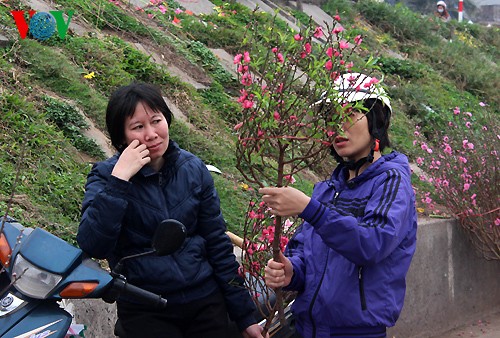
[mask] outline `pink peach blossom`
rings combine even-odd
[[[342,51],[342,49],[346,49],[349,48],[349,43],[344,40],[341,40],[339,43],[339,47]]]
[[[304,49],[307,54],[310,54],[312,51],[312,47],[310,43],[306,43],[304,46]]]
[[[162,5],[161,5],[159,6],[158,7],[159,11],[160,9],[161,14],[165,14],[167,12],[168,8]],[[180,13],[175,13],[178,14]]]
[[[320,38],[324,35],[322,27],[318,26],[318,28],[317,26],[314,32],[313,35],[315,38]]]
[[[284,58],[282,54],[281,53],[277,53],[277,56],[276,54],[279,63],[284,63]]]
[[[343,31],[344,31],[344,27],[343,26],[339,24],[338,26],[333,29],[332,33],[337,35]]]
[[[246,51],[245,53],[244,51],[243,58],[245,63],[250,63],[251,59],[250,60],[250,55],[248,51]]]
[[[240,52],[240,54],[238,54],[234,57],[233,62],[235,64],[237,64],[241,62],[243,56]]]
[[[334,49],[331,47],[329,47],[326,51],[327,57],[328,55],[331,59],[333,57],[333,53]]]

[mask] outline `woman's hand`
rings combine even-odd
[[[244,338],[269,338],[269,334],[266,334],[264,337],[262,334],[263,328],[261,327],[257,324],[254,324],[250,326],[243,331],[242,334]]]
[[[123,180],[128,181],[144,166],[149,163],[150,163],[151,159],[149,156],[149,151],[146,145],[142,144],[137,140],[133,140],[125,149],[120,155],[120,156],[112,171],[112,175]]]
[[[298,215],[303,212],[311,198],[299,190],[291,187],[267,187],[259,189],[259,193],[263,195],[262,199],[271,210],[270,210],[272,214],[285,217]]]
[[[282,262],[277,262],[272,259],[269,260],[265,269],[265,279],[266,285],[274,289],[287,286],[290,284],[293,274],[293,267],[289,259],[285,257],[280,250],[280,261]]]

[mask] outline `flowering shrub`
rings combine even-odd
[[[325,34],[322,27],[309,27],[302,32],[293,35],[279,34],[270,27],[253,27],[253,39],[245,42],[250,49],[237,55],[234,60],[242,87],[238,101],[241,105],[242,111],[241,121],[233,128],[239,135],[237,150],[237,166],[248,181],[261,187],[273,183],[278,186],[286,185],[284,176],[290,176],[315,163],[321,161],[326,154],[323,150],[330,147],[334,134],[332,126],[345,120],[345,112],[351,108],[351,104],[343,105],[335,100],[328,104],[317,104],[320,97],[327,98],[343,96],[332,89],[333,82],[342,73],[355,71],[354,63],[348,60],[362,40],[361,36],[356,36],[351,43],[342,38],[344,28],[339,23],[329,34]],[[362,68],[370,68],[371,60]],[[325,40],[322,44],[317,44],[318,39]],[[261,46],[261,41],[265,41],[266,46]]]
[[[241,108],[241,121],[233,128],[238,134],[236,154],[237,167],[249,184],[257,187],[272,186],[282,187],[291,184],[293,176],[302,170],[322,161],[328,154],[327,150],[331,145],[338,125],[347,119],[348,111],[353,108],[353,104],[345,104],[342,99],[351,93],[333,90],[334,81],[343,73],[360,71],[366,74],[371,74],[372,59],[358,68],[351,59],[362,41],[362,37],[358,35],[349,41],[349,35],[340,22],[340,17],[336,15],[334,28],[317,26],[312,22],[298,33],[282,32],[276,26],[276,20],[269,23],[260,22],[249,26],[249,35],[245,38],[243,51],[235,56],[234,61],[241,86],[239,101]],[[265,212],[265,205],[253,203],[247,215],[245,226],[245,254],[242,259],[243,269],[251,275],[262,274],[262,268],[268,261],[271,246],[273,259],[277,260],[287,238],[293,232],[295,223],[278,217],[269,217],[270,213]],[[282,320],[282,295],[280,290],[276,290],[277,308]],[[253,278],[246,278],[246,285],[252,291],[256,291]],[[259,289],[267,296],[271,293],[264,284]],[[376,77],[369,86],[380,86]],[[270,324],[274,311],[271,311],[267,323]],[[366,90],[369,88],[358,88],[355,90]]]
[[[486,259],[500,259],[500,184],[497,170],[499,165],[500,147],[500,133],[498,121],[492,116],[475,116],[470,112],[461,112],[457,106],[454,110],[449,123],[449,129],[445,131],[438,131],[433,139],[429,141],[422,135],[418,126],[415,132],[416,139],[413,143],[421,149],[421,155],[416,160],[418,166],[422,168],[426,175],[422,175],[420,179],[430,183],[435,189],[435,195],[428,191],[423,195],[421,201],[432,211],[438,213],[442,211],[438,209],[437,203],[445,206],[448,212],[458,219],[460,223],[469,235],[473,243]]]

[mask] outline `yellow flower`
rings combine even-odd
[[[95,74],[96,73],[92,72],[86,75],[84,75],[84,78],[89,79],[91,79],[95,77]]]
[[[245,191],[249,189],[249,185],[245,183],[241,183],[240,186],[244,191],[245,189]]]
[[[420,213],[424,213],[425,209],[423,208],[417,208],[417,211]]]

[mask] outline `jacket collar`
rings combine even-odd
[[[351,180],[347,181],[348,173],[347,174],[348,168],[343,164],[339,164],[336,168],[332,174],[331,179],[337,189],[347,186],[351,188],[373,177],[378,175],[382,172],[387,170],[387,163],[393,161],[403,155],[398,152],[392,151],[391,153],[383,155],[379,159],[368,166],[360,175],[356,177]]]

